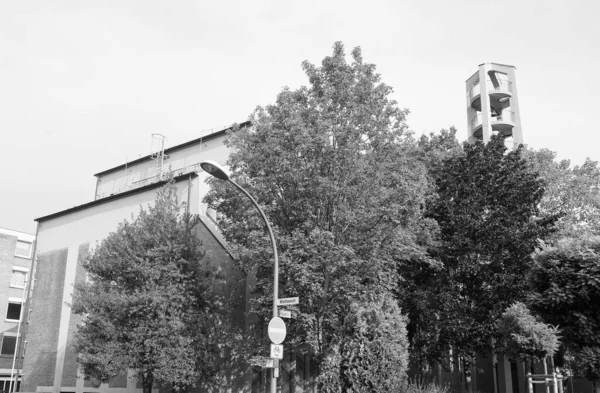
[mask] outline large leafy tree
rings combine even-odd
[[[352,50],[352,63],[347,63],[342,43],[335,43],[332,56],[325,57],[320,67],[304,62],[303,67],[310,84],[295,90],[284,88],[273,105],[258,108],[251,117],[253,127],[231,133],[227,142],[234,149],[228,161],[234,179],[248,189],[263,207],[273,224],[281,254],[280,296],[300,296],[300,305],[295,309],[297,318],[290,322],[287,345],[292,348],[303,347],[312,353],[318,372],[325,359],[330,370],[336,347],[345,333],[344,322],[351,310],[370,304],[372,298],[389,294],[398,284],[397,266],[424,256],[432,222],[423,219],[421,211],[428,188],[424,166],[419,161],[415,142],[407,131],[405,120],[407,114],[389,96],[393,89],[381,82],[374,65],[363,62],[359,47]],[[211,179],[213,189],[205,200],[222,214],[220,223],[224,234],[243,270],[257,273],[256,300],[253,311],[263,318],[269,318],[272,286],[272,256],[262,222],[245,198],[226,184]],[[342,368],[344,353],[334,367]],[[391,312],[399,314],[399,308],[390,308]],[[396,335],[404,335],[404,330],[397,330]]]
[[[596,392],[600,393],[600,236],[584,237],[575,238],[564,238],[557,241],[555,245],[546,245],[534,255],[535,263],[531,276],[531,281],[534,291],[530,298],[531,307],[537,311],[550,323],[558,325],[561,332],[561,340],[565,346],[566,352],[574,358],[579,373],[594,382]]]
[[[431,250],[432,256],[441,262],[440,266],[420,269],[416,278],[427,285],[427,291],[421,291],[421,311],[434,316],[425,321],[422,331],[428,339],[420,342],[422,352],[431,360],[439,357],[451,346],[458,355],[468,358],[491,348],[496,336],[496,322],[504,311],[515,301],[523,300],[528,292],[527,273],[531,266],[531,255],[539,241],[551,231],[554,217],[541,218],[538,207],[544,191],[542,179],[530,171],[520,149],[507,152],[501,137],[493,137],[489,143],[464,144],[463,154],[455,154],[446,159],[435,174],[437,198],[429,204],[428,216],[437,221],[440,228],[440,244]]]
[[[533,171],[537,172],[546,184],[546,190],[540,204],[540,213],[549,215],[553,214],[561,216],[557,223],[557,231],[554,237],[556,239],[563,237],[576,237],[588,234],[600,235],[600,169],[597,161],[593,161],[588,158],[582,165],[572,167],[569,160],[556,160],[556,153],[547,149],[527,150],[525,154]]]
[[[217,324],[223,319],[219,298],[214,290],[218,281],[217,270],[206,261],[195,230],[198,218],[184,212],[177,201],[175,186],[167,183],[158,193],[154,205],[142,211],[130,221],[125,221],[95,248],[84,264],[89,280],[76,286],[72,310],[83,318],[78,328],[76,349],[79,354],[78,361],[85,375],[98,383],[107,382],[131,369],[142,383],[144,393],[150,393],[153,385],[159,383],[178,388],[195,384],[208,384],[216,382],[218,374],[217,366],[219,337]]]

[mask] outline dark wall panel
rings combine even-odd
[[[68,250],[60,249],[39,254],[35,274],[35,281],[32,298],[30,317],[26,338],[27,342],[26,353],[24,361],[24,375],[22,387],[22,391],[36,391],[37,386],[53,386],[54,380],[58,340],[62,303],[64,282]]]

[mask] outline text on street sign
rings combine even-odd
[[[277,300],[277,304],[278,306],[293,305],[298,305],[299,303],[299,297],[293,297],[289,298],[285,298],[279,299]]]
[[[255,356],[257,357],[253,357],[250,359],[250,363],[252,366],[256,366],[266,368],[274,368],[275,366],[275,360],[271,358],[259,356]]]

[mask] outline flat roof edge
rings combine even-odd
[[[488,63],[483,63],[478,65],[481,66],[486,64],[490,64],[497,65],[501,66],[515,68],[516,70],[516,66],[500,63],[490,62],[486,62]]]
[[[84,204],[34,219],[38,223],[66,215],[83,210],[112,201],[124,198],[129,196],[156,188],[158,188],[166,184],[168,180],[163,180],[161,181],[137,188],[121,193],[116,194],[89,202]],[[178,182],[197,177],[199,175],[195,172],[191,172],[173,178],[174,182]]]
[[[225,134],[229,130],[230,130],[235,126],[242,128],[251,125],[251,121],[246,121],[241,123],[236,123],[229,127],[190,141],[165,149],[164,153],[167,154],[185,148],[189,146],[216,138]],[[150,154],[134,160],[100,172],[93,175],[97,177],[124,169],[129,166],[134,165],[152,159]]]
[[[30,233],[18,231],[0,227],[0,234],[2,234],[10,236],[17,237],[17,239],[29,242],[31,242],[35,239],[35,235]]]

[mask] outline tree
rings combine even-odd
[[[191,385],[216,382],[218,374],[216,363],[219,355],[217,345],[222,311],[219,298],[213,289],[219,280],[216,268],[204,259],[204,252],[195,231],[198,218],[182,211],[177,201],[175,185],[168,184],[158,191],[154,206],[149,206],[130,221],[125,221],[95,248],[83,265],[90,279],[75,286],[73,312],[81,316],[83,322],[78,326],[76,350],[79,354],[78,361],[86,377],[103,384],[131,369],[142,382],[144,393],[150,393],[154,384],[169,384],[175,389]]]
[[[407,369],[408,363],[408,343],[406,335],[406,324],[407,318],[401,313],[396,300],[388,295],[362,303],[353,303],[349,314],[342,325],[342,329],[334,346],[334,355],[327,358],[324,364],[320,388],[324,392],[354,392],[358,393],[381,392],[395,392],[402,391],[405,386],[406,381],[401,371]]]
[[[559,239],[554,246],[546,245],[536,252],[534,256],[535,263],[531,276],[531,283],[534,291],[529,300],[531,307],[542,315],[547,322],[558,325],[561,330],[562,340],[567,353],[573,357],[579,373],[594,382],[596,393],[600,392],[600,236]]]
[[[593,161],[588,158],[583,165],[571,167],[569,160],[556,161],[556,153],[547,149],[529,150],[524,152],[533,172],[537,172],[546,183],[545,192],[540,204],[540,213],[547,215],[558,215],[557,230],[553,239],[564,237],[576,237],[589,233],[600,235],[600,169],[597,161]]]
[[[304,61],[303,68],[311,84],[295,90],[284,88],[274,105],[257,108],[251,119],[253,126],[230,133],[228,143],[233,152],[228,161],[234,179],[248,189],[263,207],[273,224],[281,255],[280,287],[285,296],[300,296],[300,305],[296,308],[297,318],[290,322],[287,347],[303,348],[312,353],[317,373],[325,360],[335,354],[335,344],[341,341],[342,327],[354,304],[364,303],[368,297],[389,294],[398,284],[398,265],[424,256],[434,222],[422,218],[422,208],[429,185],[425,177],[425,167],[418,161],[418,149],[405,124],[406,110],[399,109],[396,102],[389,98],[392,89],[380,81],[374,65],[363,62],[360,47],[352,51],[352,63],[346,63],[343,45],[336,42],[332,55],[324,59],[320,68]],[[257,272],[256,299],[252,310],[264,320],[269,317],[272,288],[272,257],[262,222],[245,198],[226,185],[210,179],[212,190],[205,200],[222,215],[220,222],[225,237],[241,268],[248,273]]]
[[[531,266],[531,255],[538,243],[550,233],[555,217],[540,218],[538,208],[544,189],[542,180],[529,170],[520,148],[507,153],[502,137],[493,137],[489,143],[464,144],[464,154],[453,156],[445,160],[436,177],[437,200],[429,204],[428,215],[437,221],[440,228],[440,245],[431,249],[431,255],[443,263],[441,268],[421,270],[420,281],[428,283],[429,290],[423,295],[423,301],[435,319],[428,322],[429,336],[437,338],[423,350],[431,358],[438,358],[451,346],[456,354],[468,359],[477,353],[490,350],[496,336],[496,322],[507,307],[516,301],[522,301],[528,292],[527,274]]]
[[[557,351],[559,346],[558,329],[542,322],[532,315],[530,311],[524,303],[516,302],[503,313],[497,323],[497,327],[501,337],[500,344],[501,352],[508,355],[513,358],[522,358],[541,361],[547,357],[553,356]]]

